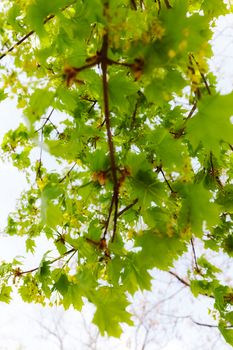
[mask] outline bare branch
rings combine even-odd
[[[190,284],[174,272],[170,270],[169,272],[168,270],[168,273],[175,277],[178,281],[185,285],[185,286],[190,287]]]

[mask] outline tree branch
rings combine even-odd
[[[47,118],[45,120],[41,127],[36,130],[35,129],[35,133],[39,132],[39,131],[44,129],[45,125],[47,124],[51,117],[54,111],[54,109],[53,107],[49,114]]]
[[[105,228],[103,236],[103,238],[106,238],[107,233],[109,225],[112,212],[114,203],[114,193],[111,200],[110,208],[109,208],[107,220],[105,224]]]
[[[128,210],[134,206],[138,201],[138,198],[136,198],[133,202],[124,208],[120,211],[119,211],[117,216],[119,217],[123,214]]]
[[[193,60],[195,63],[197,67],[203,81],[209,95],[211,95],[211,91],[208,83],[205,76],[201,70],[200,66],[197,60],[196,60],[194,55],[192,54],[190,55]]]
[[[211,328],[218,328],[218,325],[216,325],[200,322],[193,319],[192,316],[188,315],[182,316],[178,316],[170,314],[160,313],[163,316],[165,316],[169,318],[174,318],[178,320],[179,319],[189,319],[195,324],[199,326],[201,326]]]
[[[185,285],[185,286],[190,287],[190,284],[174,272],[170,270],[170,271],[167,272],[172,275],[174,277],[180,282]]]
[[[167,9],[172,9],[172,7],[169,2],[168,0],[164,0],[164,2],[166,6]]]
[[[159,172],[161,172],[164,179],[167,185],[171,192],[171,193],[175,194],[175,192],[172,188],[168,180],[167,179],[163,170],[162,167],[160,167],[158,168]]]
[[[191,244],[194,260],[195,268],[197,273],[201,274],[201,271],[199,267],[197,262],[197,258],[195,249],[194,242],[193,238],[191,238]]]
[[[191,288],[190,287],[190,283],[185,280],[178,275],[174,272],[170,270],[167,272],[170,274],[174,277],[180,282],[187,287]],[[215,299],[213,295],[203,294],[205,293],[201,294],[202,295],[210,298]]]
[[[107,58],[108,50],[108,33],[107,30],[103,37],[103,42],[101,51],[100,56],[101,61],[102,77],[103,95],[104,103],[105,125],[106,125],[108,145],[110,158],[111,169],[113,181],[113,198],[112,200],[114,204],[114,217],[113,226],[112,241],[114,241],[115,236],[117,227],[118,205],[118,200],[119,188],[117,176],[117,170],[115,156],[115,151],[111,129],[110,117],[109,102],[109,96],[107,75],[108,65],[108,56]],[[108,224],[110,219],[110,218],[113,207],[113,204],[111,204],[109,212]],[[106,235],[106,231],[104,234]]]
[[[59,183],[62,183],[70,174],[74,168],[77,164],[75,161],[74,163],[70,169],[68,171],[59,181]]]
[[[0,55],[0,60],[1,60],[5,57],[15,49],[18,47],[35,33],[35,32],[36,31],[32,30],[25,35],[18,41],[14,44],[7,50],[1,54]],[[55,17],[55,16],[56,15],[52,14],[45,18],[45,19],[43,23],[45,24],[49,22],[49,21]],[[76,2],[76,0],[70,4],[66,6],[61,10],[64,11]]]
[[[134,10],[138,10],[137,9],[136,1],[134,0],[130,0],[130,4],[132,9]]]
[[[69,250],[63,254],[56,258],[50,261],[47,262],[50,264],[52,264],[66,256],[70,254],[72,254],[72,258],[73,256],[77,251],[77,249],[73,248]],[[18,277],[25,274],[32,273],[39,270],[40,268],[40,266],[37,267],[29,270],[28,270],[23,271],[17,270],[17,277]],[[68,261],[70,260],[69,258]],[[13,272],[14,274],[14,271]]]

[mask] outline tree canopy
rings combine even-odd
[[[220,270],[209,259],[210,251],[223,252],[231,258],[233,254],[233,156],[232,93],[225,95],[216,90],[216,79],[209,69],[208,61],[212,54],[210,43],[217,17],[231,12],[231,7],[220,0],[58,0],[54,1],[36,0],[2,0],[1,5],[1,82],[0,99],[15,97],[26,121],[5,135],[2,144],[2,158],[11,160],[15,166],[27,175],[29,189],[23,192],[15,211],[9,215],[6,234],[26,237],[26,251],[34,253],[37,248],[37,237],[41,236],[54,244],[54,251],[46,251],[38,267],[26,271],[18,259],[1,263],[0,301],[10,302],[12,290],[16,288],[24,301],[45,304],[59,304],[81,310],[85,299],[97,306],[93,321],[102,333],[118,337],[121,333],[121,323],[133,324],[127,310],[129,294],[133,295],[138,290],[150,290],[152,268],[167,271],[191,289],[194,296],[203,295],[215,299],[213,314],[226,341],[233,345],[233,286],[222,283]],[[189,246],[194,250],[195,268],[187,272],[187,279],[182,278],[173,268],[174,262],[186,252]],[[201,241],[206,254],[198,258],[195,254],[194,237]]]

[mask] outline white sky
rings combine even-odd
[[[36,321],[47,323],[47,319],[52,320],[53,316],[59,318],[65,318],[64,325],[69,329],[71,334],[75,335],[76,339],[70,338],[72,342],[76,344],[73,348],[76,349],[79,342],[78,349],[84,349],[81,342],[77,340],[83,338],[84,332],[82,326],[82,321],[80,315],[69,311],[64,315],[60,310],[56,311],[46,310],[37,305],[30,305],[22,303],[20,298],[16,297],[10,305],[0,304],[0,349],[11,350],[20,349],[19,344],[23,345],[21,349],[48,350],[57,350],[58,348],[55,341],[43,339],[41,330]],[[227,18],[219,20],[220,26],[213,39],[215,58],[210,61],[210,68],[220,77],[219,88],[222,92],[227,93],[231,91],[233,86],[233,16],[227,16]],[[26,187],[26,181],[24,175],[18,172],[16,168],[9,164],[0,162],[0,191],[1,195],[0,204],[0,232],[5,222],[7,214],[14,209],[16,198],[19,197],[21,190]],[[17,126],[20,120],[20,112],[15,107],[14,101],[8,101],[1,102],[0,109],[0,140],[6,131]],[[1,259],[10,259],[17,255],[24,254],[24,241],[18,238],[6,238],[1,232],[0,237],[0,253]],[[185,320],[182,340],[175,336],[167,345],[159,350],[187,350],[191,349],[189,342],[200,333],[192,327],[189,326],[192,324]],[[121,342],[113,339],[109,340],[104,348],[124,350],[133,349],[129,343],[128,339],[130,332],[128,331]],[[197,308],[195,318],[202,317],[200,310],[203,310],[203,305],[208,308],[208,301],[202,300]],[[188,314],[189,308],[183,305],[179,308],[177,304],[178,312],[175,314]],[[232,348],[226,345],[222,345],[220,350],[226,350]],[[87,307],[85,313],[88,320],[90,317],[90,312]],[[152,344],[147,349],[154,350],[156,344]],[[68,349],[72,350],[72,345],[71,343]],[[158,289],[162,286],[158,282]],[[184,297],[188,304],[189,300]]]

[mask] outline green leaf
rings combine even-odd
[[[202,235],[204,222],[210,227],[216,225],[219,221],[219,214],[220,210],[218,206],[213,202],[211,193],[203,187],[202,183],[196,184],[187,184],[189,183],[178,186],[177,189],[179,190],[182,197],[183,198],[179,221],[180,221],[181,228],[191,225],[192,230],[197,236],[201,237]]]
[[[233,114],[231,103],[233,96],[232,92],[231,94],[223,96],[219,95],[209,96],[202,98],[198,105],[198,113],[188,122],[187,127],[187,132],[194,149],[201,145],[205,148],[206,151],[213,152],[214,155],[219,158],[220,156],[221,145],[219,144],[223,141],[230,144],[233,143],[233,126],[230,120],[230,118]]]
[[[59,278],[54,284],[54,288],[63,296],[68,292],[69,284],[70,283],[68,279],[66,274],[64,273],[62,273]]]
[[[45,203],[45,202],[42,203],[41,214],[41,220],[42,224],[46,225],[52,228],[54,228],[57,226],[62,224],[62,218],[63,214],[60,205],[56,205],[50,202]]]
[[[63,305],[65,309],[67,309],[72,305],[76,310],[81,311],[82,309],[83,303],[82,296],[80,288],[78,284],[70,283],[69,282],[68,288],[66,292],[63,297]]]
[[[25,111],[25,115],[28,119],[31,124],[32,124],[40,118],[46,111],[51,105],[52,102],[54,97],[54,93],[51,91],[46,90],[48,89],[36,89],[31,96],[30,99],[28,106]]]
[[[11,295],[10,295],[12,291],[12,287],[8,286],[4,284],[1,286],[0,293],[0,301],[9,304],[11,300]]]
[[[114,108],[123,111],[128,111],[129,105],[129,100],[126,98],[137,93],[138,89],[137,84],[127,78],[124,73],[119,73],[112,75],[109,81],[109,87],[110,103],[113,109]]]
[[[37,33],[39,36],[43,36],[47,33],[46,32],[44,28],[44,21],[48,15],[52,15],[54,14],[70,3],[70,1],[68,0],[57,0],[54,2],[49,2],[49,3],[45,0],[37,0],[30,4],[27,8],[27,19],[31,26]]]
[[[27,238],[26,243],[25,241],[26,246],[26,250],[27,252],[31,251],[29,252],[33,253],[35,252],[36,243],[35,245],[35,240],[30,238]]]
[[[0,102],[6,99],[8,95],[4,92],[4,89],[0,89]]]
[[[165,235],[159,235],[151,231],[144,231],[142,234],[137,236],[135,240],[135,246],[143,248],[138,254],[138,258],[141,262],[141,265],[146,267],[149,269],[156,267],[162,270],[167,270],[172,267],[176,259],[186,251],[186,244],[178,237],[169,237]]]
[[[120,289],[116,290],[110,287],[100,287],[95,294],[94,298],[94,302],[96,306],[96,311],[94,316],[93,321],[98,327],[102,336],[106,332],[109,336],[120,337],[122,330],[120,323],[126,323],[130,325],[133,325],[129,312],[126,311],[126,309],[129,304],[126,297]]]
[[[124,267],[124,271],[122,277],[123,284],[129,292],[133,295],[139,288],[142,290],[151,290],[151,281],[152,277],[151,276],[141,262],[141,253],[137,254],[129,253],[127,256],[126,262]]]
[[[220,331],[227,343],[228,343],[233,346],[233,331],[232,329],[228,329],[224,322],[220,322],[218,327]]]

